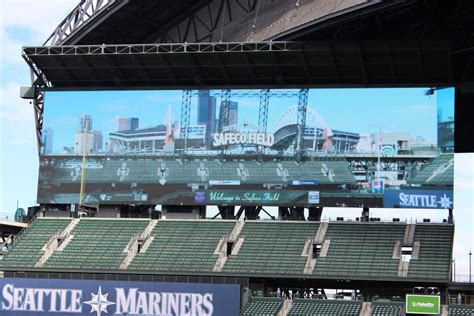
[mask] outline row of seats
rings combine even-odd
[[[319,223],[303,222],[296,222],[274,221],[267,222],[251,221],[247,221],[238,237],[243,238],[243,242],[237,254],[231,254],[228,258],[224,266],[223,271],[227,272],[276,273],[303,273],[304,267],[308,257],[301,255],[307,239],[313,239],[319,226]]]
[[[37,218],[33,224],[18,238],[13,246],[4,257],[1,263],[2,266],[19,267],[34,267],[35,265],[45,252],[42,249],[51,238],[54,235],[59,235],[68,225],[72,221],[69,219],[59,219]]]
[[[370,315],[373,316],[398,316],[403,315],[404,302],[391,302],[379,301],[376,301],[372,302],[372,307]]]
[[[281,298],[252,297],[251,297],[249,302],[241,313],[242,316],[275,316],[279,311],[283,305],[284,300]]]
[[[319,251],[325,251],[325,255],[320,253],[313,270],[313,275],[329,276],[392,277],[397,278],[400,259],[393,258],[395,247],[403,242],[406,227],[406,223],[380,223],[330,222],[327,228],[325,241]],[[304,249],[312,251],[313,242],[320,224],[316,222],[292,221],[245,221],[233,249],[222,268],[223,273],[280,274],[303,274],[308,257]],[[159,220],[150,235],[146,250],[138,251],[127,269],[138,271],[213,271],[219,255],[214,253],[221,240],[226,240],[236,225],[236,221],[184,220]],[[150,222],[146,219],[81,219],[72,231],[72,238],[66,240],[64,249],[54,251],[44,265],[50,268],[104,269],[117,270],[127,254],[126,247],[134,237],[142,233]],[[448,280],[454,230],[452,224],[423,223],[415,226],[414,241],[420,243],[418,258],[411,260],[408,267],[408,278]],[[50,238],[63,232],[71,220],[39,218],[18,240],[2,261],[2,266],[33,267],[44,253],[42,249]],[[240,247],[237,252],[237,243]]]
[[[448,315],[451,316],[470,316],[474,315],[474,305],[466,305],[456,304],[452,304],[448,306]]]
[[[284,161],[280,162],[272,161],[263,162],[251,161],[227,161],[223,162],[215,161],[194,161],[183,163],[176,161],[136,160],[110,160],[103,161],[101,167],[86,168],[86,177],[88,182],[93,183],[128,182],[136,182],[138,178],[140,183],[155,183],[161,180],[170,183],[208,182],[210,180],[236,180],[247,183],[278,182],[285,182],[296,180],[313,180],[325,184],[347,184],[356,183],[347,160],[342,159],[336,159],[308,161],[298,164],[292,161]],[[80,160],[75,168],[56,165],[42,168],[39,181],[63,183],[79,183],[81,177]]]
[[[312,315],[329,316],[339,315],[350,316],[359,316],[362,306],[362,301],[333,300],[321,300],[299,299],[294,299],[291,307],[288,313],[289,316],[308,316]]]
[[[438,224],[418,224],[415,229],[414,240],[420,242],[420,249],[418,259],[412,259],[409,264],[408,273],[408,277],[413,278],[424,278],[445,279],[449,279],[449,275],[452,253],[452,247],[454,235],[454,225]]]
[[[146,251],[137,254],[129,267],[130,270],[179,271],[212,271],[218,257],[214,252],[219,243],[221,237],[229,235],[237,222],[233,221],[183,221],[163,220],[158,222],[151,234],[154,238],[152,242]]]
[[[397,241],[402,241],[404,237],[406,225],[405,223],[368,223],[360,224],[338,223],[330,223],[326,233],[325,239],[330,241],[327,256],[318,258],[315,265],[314,274],[333,275],[373,276],[396,277],[398,272],[399,263],[400,259],[392,259],[393,255],[394,247]]]
[[[431,160],[423,169],[419,171],[417,175],[409,181],[409,183],[418,184],[424,184],[447,185],[453,185],[454,173],[454,154],[441,154],[441,155]]]
[[[62,251],[55,251],[49,259],[45,262],[45,267],[53,268],[80,269],[119,269],[127,254],[124,250],[134,235],[138,235],[145,229],[149,222],[148,220],[115,220],[93,219],[81,219],[72,232],[72,238]]]

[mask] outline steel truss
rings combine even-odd
[[[98,16],[103,12],[111,11],[113,7],[120,7],[126,4],[130,0],[82,0],[65,18],[47,39],[43,45],[48,46],[60,45],[71,35]]]
[[[182,95],[181,117],[181,137],[184,141],[184,151],[186,151],[187,150],[188,132],[190,124],[191,106],[192,94],[192,90],[183,90]]]
[[[219,115],[219,131],[222,132],[224,128],[225,127],[229,125],[229,111],[231,95],[231,91],[230,89],[226,89],[221,91],[221,101]]]
[[[118,44],[96,45],[73,45],[49,46],[27,47],[23,48],[23,55],[33,56],[70,55],[103,55],[112,54],[116,55],[145,54],[174,53],[228,53],[251,52],[282,52],[293,51],[297,52],[304,51],[326,51],[327,49],[321,47],[316,43],[277,41],[271,42],[260,42],[256,43],[250,42],[205,43],[174,43],[140,44]]]
[[[235,32],[229,32],[228,27],[251,15],[258,8],[257,4],[263,0],[215,0],[210,2],[198,10],[191,13],[182,20],[165,29],[160,29],[154,34],[147,38],[147,42],[159,42],[163,43],[170,42],[180,43],[189,42],[210,42],[225,41],[235,36]],[[251,31],[253,25],[249,24],[247,29]],[[274,5],[271,2],[267,5]]]
[[[44,109],[44,91],[40,89],[35,89],[33,101],[35,122],[37,141],[38,149],[38,153],[41,153],[41,149],[43,145],[42,142],[43,117]]]
[[[258,127],[262,129],[261,131],[265,133],[267,132],[268,112],[269,106],[270,90],[268,89],[262,89],[260,92],[259,117],[258,115]]]
[[[303,141],[304,134],[306,122],[307,105],[308,101],[308,95],[309,89],[300,89],[298,96],[297,119],[298,133],[296,147],[297,160],[300,161],[302,158],[304,150]]]

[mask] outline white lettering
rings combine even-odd
[[[138,292],[138,297],[136,305],[136,311],[132,312],[135,314],[149,314],[148,310],[147,297],[147,293],[145,292]]]
[[[202,306],[203,300],[203,299],[202,295],[198,294],[192,294],[192,300],[191,298],[192,303],[191,304],[192,314],[195,315],[199,315],[203,314]]]
[[[207,311],[207,315],[212,315],[214,311],[213,308],[213,302],[212,304],[213,298],[213,294],[207,293],[204,296],[204,301],[203,303],[205,311]]]
[[[190,306],[190,296],[192,295],[185,293],[184,293],[179,296],[181,296],[180,305],[180,315],[185,316],[193,316],[191,315]]]
[[[136,294],[138,290],[137,288],[131,288],[128,293],[128,295],[125,295],[125,292],[123,288],[116,288],[116,299],[117,313],[134,313],[136,305]]]
[[[22,303],[24,291],[24,289],[20,288],[14,288],[13,291],[13,309],[16,310],[22,310],[23,308]]]
[[[33,289],[26,289],[24,304],[24,310],[31,311],[36,311],[35,296],[35,290]]]
[[[167,293],[168,299],[168,313],[171,314],[179,315],[179,298],[175,297],[176,296],[171,293]]]
[[[4,300],[2,303],[2,310],[9,310],[12,308],[13,304],[13,291],[14,287],[13,284],[7,284],[3,287],[2,294]]]
[[[161,314],[160,301],[160,294],[155,292],[151,292],[149,296],[149,313],[152,314],[157,315]]]
[[[216,133],[212,135],[213,139],[213,146],[217,147],[230,145],[247,144],[253,144],[257,145],[271,147],[274,143],[274,134],[258,133]]]
[[[71,312],[75,312],[77,313],[82,312],[81,306],[82,292],[81,290],[71,290],[71,309],[70,307]]]

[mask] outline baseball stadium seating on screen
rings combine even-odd
[[[315,180],[322,184],[350,184],[355,183],[355,179],[350,169],[347,161],[342,158],[319,158],[319,159],[298,164],[293,161],[268,161],[264,162],[231,160],[227,161],[208,160],[182,162],[181,160],[102,160],[86,165],[86,178],[88,183],[138,182],[144,184],[155,184],[160,177],[164,177],[167,183],[206,183],[210,180],[237,180],[250,184],[254,183],[258,184],[268,182],[277,183],[298,180]],[[58,184],[67,183],[79,183],[81,161],[57,160],[40,174],[40,180]],[[282,168],[287,170],[282,174],[277,172],[280,163]],[[246,177],[239,173],[239,169],[246,169]]]
[[[431,185],[442,185],[451,186],[453,185],[454,171],[454,154],[442,154],[436,158],[435,158],[425,165],[423,169],[418,172],[419,173],[408,182],[412,184]]]
[[[75,269],[79,270],[180,271],[203,271],[211,273],[230,273],[238,275],[319,275],[327,277],[370,277],[399,279],[414,278],[430,279],[444,282],[449,280],[450,264],[454,229],[451,223],[427,223],[412,225],[401,223],[367,222],[332,222],[328,223],[281,221],[189,220],[105,219],[61,219],[39,218],[20,237],[1,262],[1,267],[37,267],[48,270]],[[402,258],[401,247],[408,242],[414,245],[413,257],[409,263],[407,273],[400,270]],[[316,240],[321,241],[321,252],[313,258],[313,250]],[[227,248],[227,242],[233,246],[230,252]]]

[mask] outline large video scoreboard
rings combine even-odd
[[[406,201],[399,196],[419,195],[420,207],[452,208],[453,149],[454,121],[454,88],[444,88],[427,94],[428,88],[310,89],[305,91],[307,98],[302,105],[301,89],[226,90],[134,90],[92,91],[46,91],[37,203],[58,204],[110,204],[219,205],[330,206],[359,206],[361,200],[374,201],[372,206],[381,206],[382,199],[386,196],[385,207],[410,207],[410,197]],[[412,158],[427,157],[424,163],[389,169],[385,168],[384,160],[399,157]],[[366,157],[377,161],[371,165],[354,165],[348,157]]]

